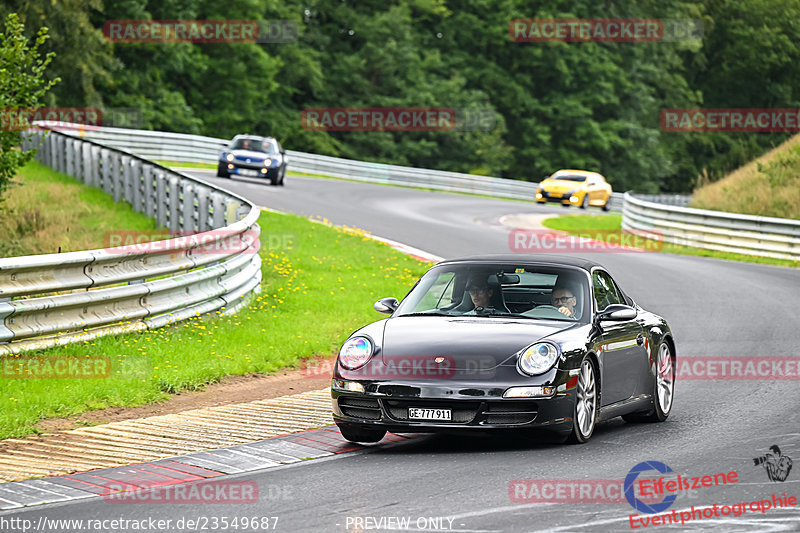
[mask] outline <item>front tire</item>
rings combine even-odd
[[[576,390],[576,400],[573,412],[573,425],[572,430],[566,441],[573,444],[581,444],[587,442],[592,436],[597,420],[598,392],[595,367],[590,357],[586,356],[581,363]]]
[[[385,430],[351,426],[339,426],[340,431],[345,440],[356,443],[372,443],[379,442],[386,434]]]
[[[229,178],[230,176],[225,167],[221,164],[218,165],[217,173],[217,177]]]
[[[664,421],[669,417],[674,400],[675,372],[675,362],[668,343],[663,341],[659,347],[656,370],[657,374],[654,380],[653,397],[653,406],[649,412],[632,413],[621,417],[627,422],[646,422],[651,423]]]
[[[580,206],[581,209],[586,209],[588,204],[588,193],[585,193],[582,199]]]

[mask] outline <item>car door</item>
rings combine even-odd
[[[647,356],[645,352],[643,330],[642,326],[635,319],[628,321],[601,321],[600,326],[601,330],[594,344],[602,362],[601,388],[602,392],[602,405],[607,405],[624,400],[635,394],[642,367]],[[592,274],[594,306],[597,313],[612,304],[626,304],[625,298],[608,273],[600,269],[595,269]]]
[[[601,188],[596,177],[589,177],[587,181],[587,193],[589,196],[589,201],[592,203],[596,203],[600,198],[600,194],[602,193]]]

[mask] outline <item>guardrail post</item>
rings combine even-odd
[[[99,156],[100,162],[100,174],[99,172],[100,185],[106,193],[113,195],[113,181],[111,177],[111,161],[110,150],[101,147]]]
[[[240,202],[233,200],[227,200],[226,204],[226,208],[225,219],[226,225],[230,225],[239,220],[239,215],[238,215],[241,204]]]
[[[181,187],[180,185],[181,181],[179,177],[174,175],[168,177],[168,193],[167,215],[168,221],[166,225],[171,232],[178,232],[181,228],[181,214],[180,207]]]
[[[212,229],[209,211],[209,199],[210,194],[208,189],[204,187],[197,187],[197,206],[196,210],[198,231],[206,231]]]
[[[101,165],[99,156],[100,152],[100,147],[93,145],[89,145],[90,171],[90,178],[87,183],[92,186],[96,187],[100,187],[100,175]]]
[[[225,200],[223,194],[216,192],[211,193],[212,219],[212,229],[217,229],[225,226],[226,212]]]
[[[159,170],[153,170],[155,186],[152,192],[153,198],[148,203],[154,204],[156,222],[159,227],[167,227],[168,198],[167,193],[167,178],[164,172]]]
[[[92,160],[91,153],[92,145],[88,143],[81,143],[82,145],[83,160],[82,167],[82,176],[84,184],[90,185],[93,180],[94,165],[92,164]]]
[[[196,212],[195,205],[195,187],[193,184],[182,181],[182,222],[181,226],[183,231],[188,233],[192,233],[198,230],[195,223],[195,216]]]
[[[123,155],[121,159],[122,180],[123,194],[123,199],[132,205],[134,205],[134,174],[135,174],[131,156]]]

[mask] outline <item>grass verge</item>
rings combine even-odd
[[[227,375],[273,372],[285,367],[298,366],[302,359],[318,355],[331,356],[354,329],[384,317],[373,310],[372,305],[379,297],[391,296],[402,297],[428,265],[364,236],[363,232],[330,227],[298,216],[263,212],[259,220],[262,230],[262,292],[237,314],[229,316],[198,317],[178,325],[141,333],[100,339],[25,355],[78,358],[108,357],[111,363],[111,375],[105,378],[89,379],[0,379],[0,439],[35,433],[35,425],[40,419],[69,416],[90,410],[118,406],[132,406],[166,399],[169,394],[184,390],[196,390]]]
[[[64,252],[107,247],[106,238],[110,233],[121,231],[146,231],[156,229],[156,222],[147,216],[137,212],[126,202],[116,202],[102,190],[84,185],[33,160],[23,167],[7,191],[5,200],[0,206],[0,256],[5,257]]]
[[[170,168],[177,167],[187,168],[210,169],[216,169],[218,164],[214,163],[190,162],[179,161],[163,160],[153,160],[157,163]]]
[[[562,230],[574,235],[579,235],[594,239],[617,243],[619,240],[613,238],[622,230],[621,225],[622,215],[566,215],[545,219],[541,225],[551,229]],[[711,250],[707,250],[677,245],[666,242],[661,243],[645,239],[640,240],[644,246],[640,246],[649,250],[660,249],[661,252],[714,258],[773,265],[793,267],[800,266],[797,261],[777,259]],[[605,236],[603,232],[612,232]]]
[[[695,190],[692,197],[691,207],[782,218],[800,219],[800,135],[794,135],[782,144],[758,158],[741,167],[720,180],[703,186]]]

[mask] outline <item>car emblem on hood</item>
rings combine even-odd
[[[434,358],[434,360],[435,362],[440,364],[445,361],[445,357],[439,356],[438,356]]]

